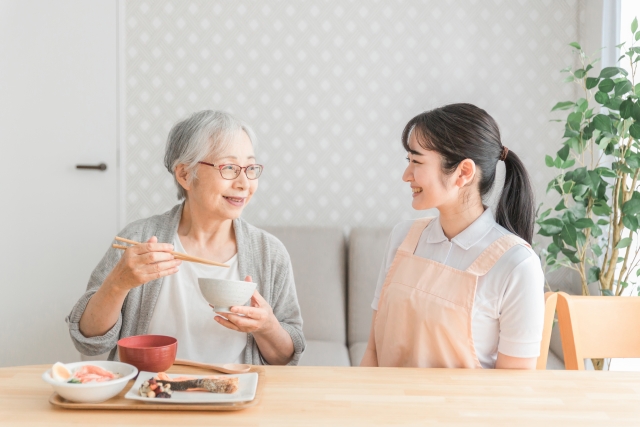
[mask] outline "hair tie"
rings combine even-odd
[[[505,146],[503,146],[502,149],[501,156],[500,154],[499,160],[504,162],[506,160],[509,149]]]

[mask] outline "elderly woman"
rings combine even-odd
[[[92,274],[85,293],[76,304],[67,319],[72,340],[81,354],[96,355],[110,351],[109,359],[115,359],[117,340],[131,335],[152,334],[170,335],[178,339],[178,357],[210,363],[297,364],[305,346],[300,313],[289,256],[281,242],[271,235],[245,222],[239,217],[257,189],[262,166],[256,163],[253,133],[249,127],[229,114],[213,111],[201,111],[174,126],[169,135],[166,147],[165,166],[174,177],[178,190],[178,198],[185,200],[166,213],[130,223],[119,235],[143,243],[125,250],[109,249]],[[234,307],[223,317],[214,315],[198,289],[197,277],[255,281],[258,285],[249,306]],[[172,250],[225,263],[231,268],[218,267],[179,261],[170,254]]]

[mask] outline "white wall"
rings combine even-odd
[[[244,215],[252,223],[270,225],[391,225],[411,215],[409,187],[401,181],[405,155],[399,141],[403,125],[418,112],[452,102],[472,102],[488,110],[500,124],[505,144],[522,158],[531,171],[540,201],[553,172],[544,166],[544,153],[554,152],[561,142],[562,126],[548,121],[554,116],[548,111],[556,102],[573,96],[572,87],[562,84],[560,70],[574,61],[569,43],[578,39],[585,2],[568,0],[554,1],[361,1],[357,2],[239,1],[234,2],[133,0],[126,2],[125,103],[125,222],[164,211],[176,202],[172,179],[162,165],[164,142],[172,124],[189,113],[205,108],[230,110],[247,120],[255,129],[260,140],[259,160],[266,165],[260,188]]]

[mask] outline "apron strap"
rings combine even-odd
[[[531,247],[528,243],[516,235],[509,234],[503,236],[495,241],[485,249],[466,271],[477,276],[484,276],[507,251],[518,244]]]
[[[435,217],[428,217],[424,218],[421,218],[414,221],[406,237],[399,247],[397,251],[405,252],[410,254],[414,254],[418,244],[420,238],[423,231],[434,218]]]

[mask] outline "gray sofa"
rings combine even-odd
[[[292,262],[295,281],[304,322],[303,328],[307,342],[307,348],[300,362],[300,366],[356,366],[360,363],[368,341],[372,312],[371,305],[388,237],[391,232],[391,228],[353,228],[347,238],[342,228],[298,227],[261,227],[281,240],[289,252]],[[559,337],[555,329],[546,369],[564,369]]]
[[[391,229],[373,228],[355,228],[351,230],[348,241],[343,230],[339,228],[299,227],[261,227],[282,241],[291,257],[298,296],[304,321],[303,328],[307,342],[307,348],[300,362],[301,366],[354,366],[359,364],[367,344],[372,314],[371,304],[386,243]]]

